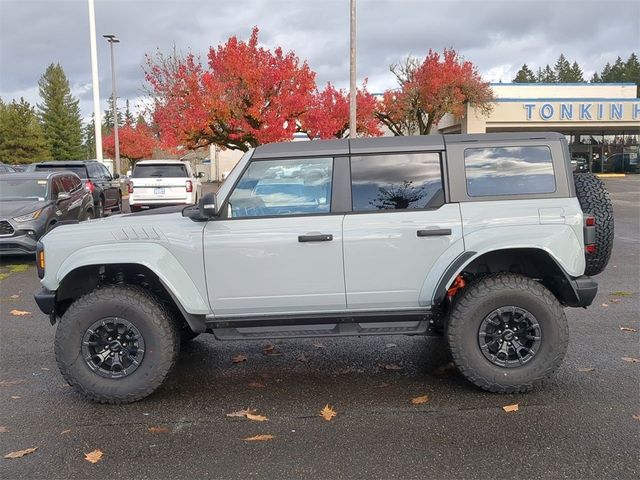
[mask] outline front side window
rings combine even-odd
[[[443,204],[444,200],[442,184],[442,177],[439,153],[414,153],[410,154],[393,154],[351,157],[352,201],[353,211],[359,212],[389,210],[396,210],[437,208]]]
[[[229,199],[231,217],[235,218],[329,213],[331,205],[331,193],[333,158],[314,158],[312,159],[260,160],[251,163],[240,179]]]
[[[551,153],[550,149],[546,146],[526,146],[522,147],[505,147],[473,148],[465,149],[465,165],[467,192],[470,197],[509,195],[519,195],[553,193],[556,189]]]

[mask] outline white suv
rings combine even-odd
[[[201,193],[201,183],[199,179],[202,175],[195,175],[189,162],[177,160],[144,160],[137,163],[134,168],[129,182],[129,204],[132,211],[136,211],[152,207],[186,204],[195,204]]]

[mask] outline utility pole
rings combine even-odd
[[[357,95],[356,74],[356,0],[350,0],[350,70],[349,121],[349,138],[356,138],[356,99]]]
[[[113,123],[115,154],[114,164],[115,172],[120,176],[120,161],[118,121],[117,100],[116,78],[115,67],[114,44],[120,42],[114,34],[102,35],[109,42],[110,46],[112,81],[112,101]]]
[[[94,0],[88,0],[90,39],[91,65],[94,115],[94,120],[95,152],[96,158],[99,162],[103,162],[102,146],[101,115],[100,102],[99,85],[97,56],[96,31],[95,22],[95,13]]]

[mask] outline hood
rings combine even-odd
[[[0,218],[11,218],[31,213],[48,205],[49,201],[41,201],[30,199],[24,200],[4,200],[0,201]]]

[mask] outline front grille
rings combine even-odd
[[[13,235],[14,231],[14,230],[11,224],[7,221],[6,220],[2,220],[1,222],[0,220],[0,235]]]

